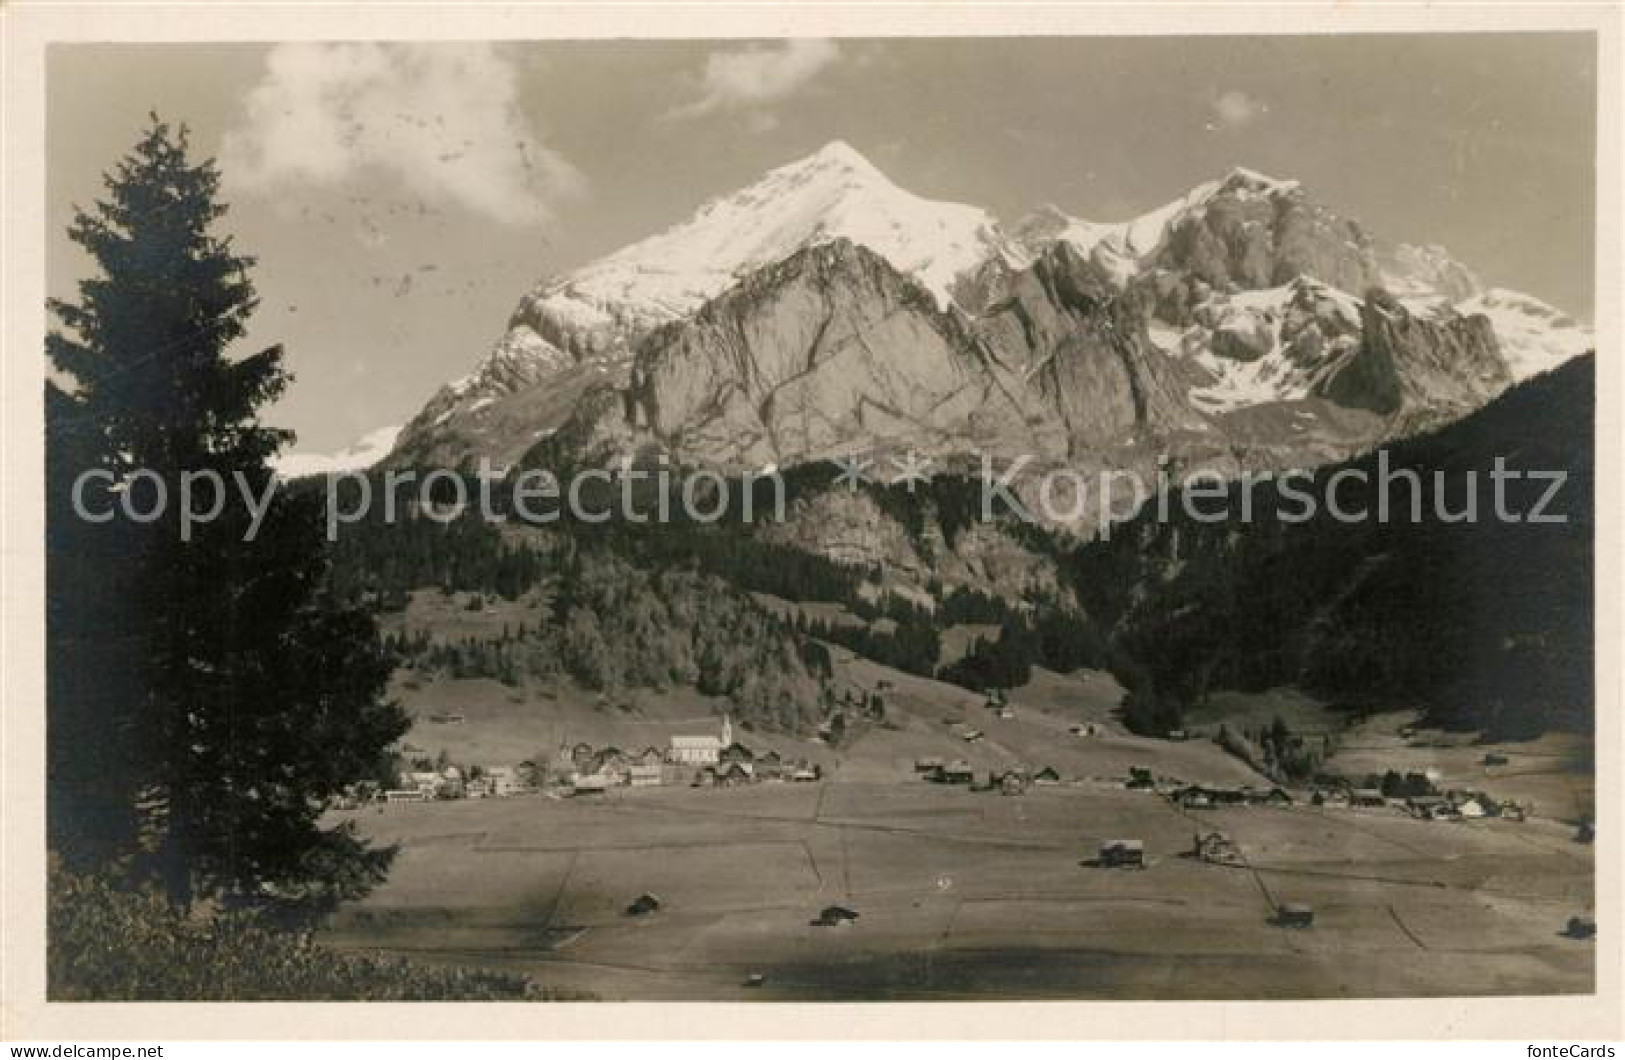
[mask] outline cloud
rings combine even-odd
[[[698,99],[673,109],[667,116],[680,119],[694,118],[721,112],[756,110],[758,125],[774,120],[761,114],[760,109],[789,97],[840,59],[840,49],[835,42],[823,39],[793,39],[767,45],[757,44],[711,52],[707,59]]]
[[[429,203],[452,203],[504,223],[534,225],[548,222],[559,200],[578,192],[585,184],[575,167],[539,140],[519,105],[517,69],[510,60],[490,44],[280,44],[270,52],[264,76],[245,98],[243,122],[222,139],[222,175],[236,188],[262,192],[300,183],[331,186],[381,177],[391,178]]]
[[[1240,90],[1230,90],[1211,96],[1208,103],[1213,117],[1205,124],[1208,131],[1239,128],[1251,123],[1270,110],[1267,103]]]

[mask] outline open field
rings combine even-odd
[[[885,682],[889,724],[838,750],[784,738],[774,742],[827,763],[826,781],[726,789],[618,789],[601,798],[524,798],[369,807],[349,814],[369,837],[401,846],[390,880],[368,899],[342,911],[326,933],[330,944],[381,949],[432,961],[525,971],[544,984],[618,999],[1162,998],[1201,999],[1549,994],[1592,990],[1593,944],[1560,936],[1568,917],[1592,908],[1592,855],[1559,820],[1420,822],[1393,812],[1261,807],[1189,811],[1119,783],[1131,765],[1210,784],[1263,782],[1211,743],[1147,741],[1115,731],[1091,739],[1071,736],[1067,725],[1099,713],[1112,693],[1100,675],[1040,675],[1015,699],[1016,718],[997,721],[973,694],[841,656],[837,673],[863,688]],[[1015,763],[1054,766],[1069,782],[1013,797],[927,783],[913,775],[912,760],[927,753],[965,757],[980,769]],[[1184,856],[1196,831],[1218,828],[1238,841],[1247,866],[1212,866]],[[1087,865],[1105,838],[1142,838],[1149,868],[1108,870]],[[1277,902],[1308,902],[1317,913],[1314,927],[1296,931],[1268,923]],[[808,923],[832,902],[858,910],[859,920],[837,928]],[[988,734],[972,745],[952,736],[946,722],[967,718]],[[624,907],[644,891],[660,896],[661,910],[631,918]],[[484,726],[470,713],[470,738]]]

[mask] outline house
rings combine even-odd
[[[724,749],[734,743],[730,718],[724,717],[720,736],[698,735],[671,736],[669,760],[681,765],[711,765],[717,763]]]
[[[497,797],[506,797],[516,794],[519,787],[515,771],[510,767],[487,767],[484,771],[490,795]]]
[[[427,799],[435,796],[442,783],[442,777],[435,771],[412,771],[402,774],[400,781],[400,789],[416,789]]]
[[[594,795],[600,795],[606,793],[611,784],[610,779],[602,774],[578,774],[573,777],[571,787],[571,794],[575,796]]]
[[[665,755],[657,748],[653,746],[647,747],[634,758],[633,764],[660,766],[665,760]]]
[[[1100,735],[1101,731],[1099,726],[1094,722],[1075,724],[1069,727],[1069,731],[1072,735],[1082,737],[1092,737]]]
[[[1109,868],[1122,867],[1145,868],[1144,841],[1137,839],[1110,839],[1101,842],[1097,862],[1100,866]]]
[[[1521,822],[1526,820],[1528,811],[1522,805],[1510,800],[1503,800],[1498,806],[1498,814],[1502,819]]]
[[[384,800],[389,803],[406,802],[424,802],[427,798],[424,793],[418,788],[388,790],[384,792]]]
[[[1129,779],[1126,784],[1127,788],[1141,790],[1153,788],[1155,783],[1151,769],[1144,767],[1131,767]]]
[[[1054,785],[1061,783],[1061,777],[1057,770],[1049,766],[1045,766],[1032,775],[1032,782],[1041,785]]]
[[[660,763],[649,764],[639,761],[628,767],[627,774],[627,783],[632,787],[642,787],[659,786],[663,783],[664,771],[664,766]]]
[[[589,743],[579,742],[568,749],[567,757],[573,768],[579,771],[591,771],[595,750]]]
[[[658,897],[649,893],[645,893],[638,896],[626,909],[626,914],[630,916],[642,916],[650,914],[659,910],[662,904]]]
[[[974,772],[968,763],[962,760],[955,760],[938,768],[932,779],[939,783],[950,784],[971,784],[974,779]]]
[[[965,730],[961,735],[966,742],[976,742],[984,739],[984,734],[979,730],[971,728]]]
[[[1482,764],[1487,767],[1508,765],[1509,761],[1507,755],[1490,752],[1483,755]]]
[[[1166,740],[1177,742],[1183,742],[1189,739],[1189,735],[1187,731],[1183,729],[1174,729],[1167,731]]]
[[[1006,772],[999,780],[999,787],[1002,794],[1007,795],[1020,795],[1025,792],[1027,785],[1027,780],[1024,774],[1016,770]]]
[[[791,770],[789,777],[792,782],[815,782],[821,780],[822,772],[820,767],[817,763],[809,764],[803,762],[798,764]]]
[[[1277,786],[1271,788],[1267,791],[1259,791],[1255,789],[1249,789],[1244,792],[1244,801],[1249,805],[1264,805],[1287,806],[1292,804],[1291,796],[1283,789]]]
[[[482,778],[477,778],[467,782],[464,787],[464,797],[470,799],[479,799],[487,797],[490,793],[487,781]]]
[[[1473,819],[1482,818],[1489,815],[1490,806],[1489,801],[1482,796],[1475,793],[1462,793],[1451,797],[1451,801],[1456,814],[1465,819]]]
[[[1192,855],[1198,860],[1215,864],[1241,864],[1242,860],[1239,849],[1231,839],[1224,832],[1197,833],[1194,837]]]
[[[1406,809],[1414,818],[1432,820],[1449,819],[1457,816],[1454,808],[1448,799],[1442,796],[1414,796],[1406,799]]]
[[[630,765],[625,755],[616,748],[608,748],[593,756],[591,767],[587,772],[604,777],[610,786],[624,786],[630,782]]]
[[[1348,808],[1351,803],[1351,797],[1347,790],[1340,788],[1335,788],[1328,790],[1317,789],[1314,793],[1311,800],[1312,804],[1335,809]]]
[[[1350,795],[1349,801],[1351,806],[1365,808],[1383,808],[1387,806],[1387,801],[1380,789],[1370,788],[1356,788]]]
[[[767,780],[775,780],[782,779],[784,768],[783,758],[777,751],[769,750],[755,759],[754,766],[755,774],[758,779]]]
[[[1189,809],[1202,809],[1211,808],[1213,804],[1212,797],[1203,789],[1196,787],[1190,787],[1181,790],[1174,798],[1182,807]]]
[[[753,764],[755,757],[754,752],[738,741],[734,741],[724,748],[719,754],[719,761],[727,763]]]
[[[754,779],[752,767],[744,763],[736,762],[727,762],[703,767],[698,773],[694,782],[694,786],[732,787],[749,783]]]

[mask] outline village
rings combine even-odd
[[[804,758],[788,760],[774,749],[754,750],[735,738],[730,718],[722,718],[719,734],[673,735],[665,748],[650,745],[635,753],[613,746],[596,747],[586,742],[564,743],[551,758],[539,763],[531,759],[514,765],[464,765],[418,757],[398,773],[396,786],[388,789],[367,781],[352,784],[340,808],[354,808],[365,802],[392,804],[464,799],[505,798],[538,795],[555,797],[601,795],[617,788],[646,788],[666,786],[729,787],[761,782],[815,783],[823,776],[821,766]],[[439,712],[430,719],[440,724],[463,724],[461,714]],[[402,755],[411,755],[417,750],[408,745]]]

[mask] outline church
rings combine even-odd
[[[725,716],[722,722],[720,736],[671,736],[668,760],[674,763],[686,765],[710,765],[718,763],[721,751],[733,742],[733,733],[730,719]]]

